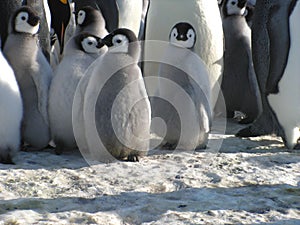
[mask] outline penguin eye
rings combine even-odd
[[[237,3],[234,1],[232,1],[231,4],[234,5]]]
[[[23,16],[22,15],[21,20],[25,21],[27,19],[25,18],[27,17]]]
[[[130,41],[128,41],[126,36],[121,34],[117,34],[119,35],[114,36],[112,40],[112,43],[117,46],[125,44],[129,42]]]
[[[92,46],[90,45],[93,45],[93,43],[94,42],[90,41],[89,40],[88,45]]]

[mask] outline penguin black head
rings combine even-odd
[[[190,24],[185,22],[182,22],[175,25],[174,25],[169,36],[169,39],[170,43],[179,47],[186,48],[190,49],[194,47],[196,40],[196,33],[194,28]]]
[[[223,15],[225,16],[238,15],[242,16],[245,15],[246,10],[247,0],[224,0],[223,3]]]
[[[75,12],[76,24],[80,26],[86,26],[99,20],[103,20],[103,19],[102,15],[100,11],[90,6],[86,6],[82,8],[79,11]],[[104,20],[103,22],[105,22]]]
[[[139,45],[138,40],[136,36],[133,31],[130,30],[125,28],[120,28],[115,30],[106,36],[103,40],[104,44],[108,47],[110,52],[113,53],[124,53],[129,55],[136,59],[139,55]]]
[[[25,6],[23,6],[17,10],[12,18],[12,23],[13,31],[19,33],[25,33],[29,34],[34,35],[38,33],[40,23],[40,19],[38,16],[37,12],[35,12],[31,7]]]
[[[76,36],[75,39],[76,42],[81,50],[87,53],[93,54],[97,54],[104,45],[101,38],[86,32],[85,33],[81,33]]]

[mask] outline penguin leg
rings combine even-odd
[[[0,152],[0,163],[5,164],[15,164],[12,160],[11,153],[10,155],[11,150],[9,149],[5,149],[7,150],[0,150],[1,154]]]
[[[138,154],[130,154],[129,156],[128,154],[127,161],[130,162],[139,162],[139,158]]]

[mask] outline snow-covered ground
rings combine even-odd
[[[0,165],[0,224],[127,224],[237,224],[300,225],[300,151],[288,152],[278,137],[266,136],[248,139],[239,139],[232,135],[240,126],[229,122],[227,134],[223,134],[216,129],[210,137],[210,148],[201,152],[175,152],[155,150],[151,152],[138,163],[122,162],[89,166],[81,156],[79,152],[69,152],[59,156],[55,155],[51,149],[40,152],[21,152],[17,165]],[[216,146],[221,143],[220,148]]]

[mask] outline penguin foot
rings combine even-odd
[[[161,148],[165,150],[175,150],[177,145],[178,144],[172,144],[167,142],[167,143],[164,144]]]
[[[294,150],[300,150],[300,138],[299,138],[296,145],[295,144]]]
[[[8,153],[6,154],[0,155],[0,163],[5,164],[15,164],[12,160],[12,158],[10,154]]]
[[[63,153],[63,149],[61,148],[56,147],[55,150],[54,150],[56,155],[61,155]]]
[[[129,156],[128,154],[127,161],[130,162],[139,162],[139,159],[137,154],[130,154]]]
[[[242,119],[237,123],[242,124],[248,124],[252,123],[255,119],[254,119],[247,117],[243,119]]]
[[[254,132],[252,132],[251,126],[249,126],[247,127],[242,129],[238,131],[235,135],[237,137],[256,137],[260,135],[261,134],[258,134]]]

